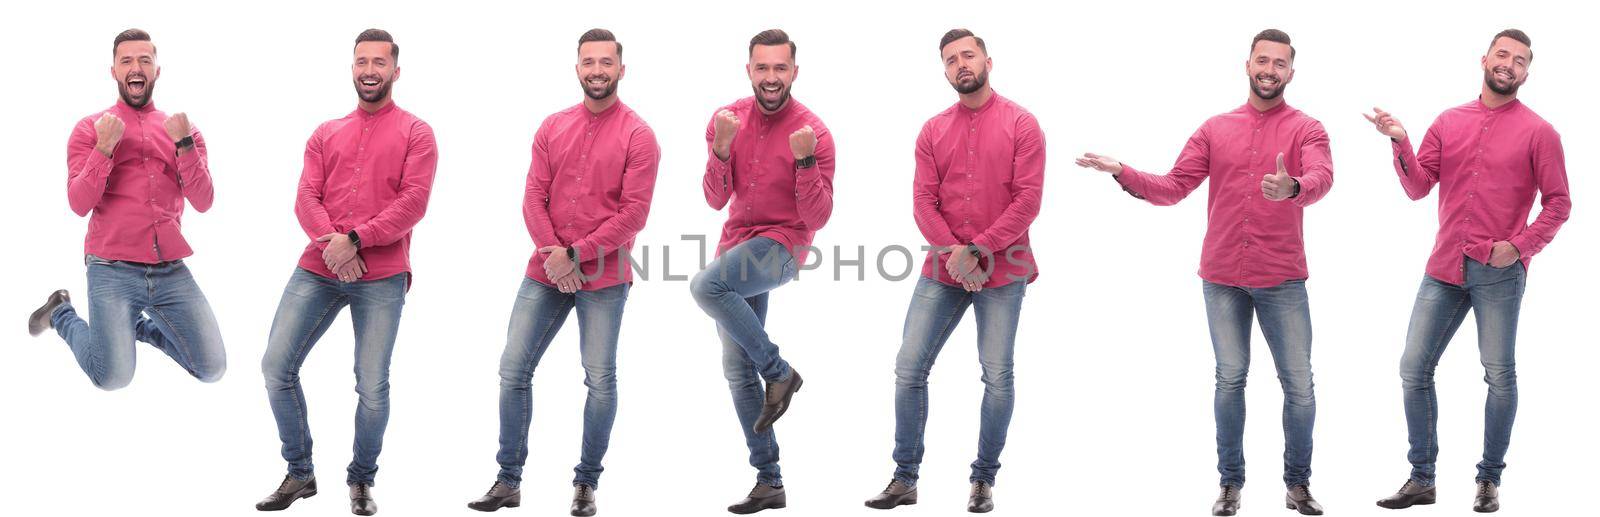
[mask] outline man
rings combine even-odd
[[[1245,69],[1250,88],[1247,104],[1207,120],[1187,143],[1171,172],[1164,175],[1141,172],[1106,156],[1088,153],[1077,160],[1078,165],[1111,173],[1124,190],[1155,205],[1175,205],[1209,176],[1208,223],[1199,273],[1202,278],[1209,326],[1216,360],[1215,412],[1221,492],[1213,507],[1213,515],[1234,515],[1240,506],[1239,492],[1245,480],[1242,441],[1245,416],[1244,390],[1250,357],[1251,313],[1255,313],[1272,354],[1283,391],[1284,480],[1288,488],[1285,505],[1307,515],[1320,515],[1323,510],[1308,491],[1315,407],[1310,359],[1312,332],[1306,287],[1307,271],[1302,228],[1303,209],[1322,198],[1332,187],[1332,167],[1328,138],[1321,123],[1287,104],[1282,94],[1293,78],[1295,53],[1287,33],[1269,28],[1254,37]]]
[[[906,318],[902,343],[896,362],[894,477],[885,490],[864,504],[881,510],[916,503],[918,471],[922,459],[929,398],[927,380],[935,358],[970,305],[978,320],[978,345],[985,389],[981,410],[978,458],[971,466],[968,512],[985,513],[993,509],[992,492],[1014,404],[1012,368],[1015,336],[1026,285],[1037,277],[1037,268],[1029,246],[1028,228],[1040,209],[1045,162],[1045,141],[1036,119],[1027,110],[994,92],[987,79],[992,65],[984,40],[965,29],[952,29],[940,39],[946,79],[958,94],[958,102],[926,122],[917,140],[913,201],[917,225],[931,246]]]
[[[696,302],[716,323],[723,346],[723,367],[750,454],[749,463],[758,470],[757,482],[747,497],[727,509],[739,515],[787,505],[778,463],[778,445],[771,426],[785,411],[803,379],[781,356],[764,329],[768,293],[793,279],[817,230],[825,226],[831,214],[834,149],[831,135],[818,117],[789,95],[798,71],[794,56],[797,48],[784,31],[772,28],[751,38],[746,69],[755,94],[718,109],[707,126],[708,158],[702,185],[707,202],[715,210],[732,204],[718,244],[718,257],[693,279],[691,289]]]
[[[1497,34],[1481,61],[1483,81],[1479,98],[1440,114],[1415,152],[1403,126],[1395,117],[1377,107],[1367,119],[1392,140],[1396,169],[1405,193],[1413,200],[1423,199],[1438,183],[1439,230],[1413,310],[1400,367],[1409,440],[1410,476],[1397,493],[1376,503],[1394,509],[1434,503],[1438,408],[1433,375],[1441,355],[1470,308],[1476,319],[1480,357],[1488,384],[1482,459],[1477,465],[1475,511],[1488,513],[1499,510],[1498,490],[1517,406],[1515,355],[1516,328],[1530,260],[1550,242],[1569,215],[1570,203],[1562,143],[1553,127],[1517,99],[1518,89],[1526,81],[1533,56],[1528,35],[1512,28]],[[1534,223],[1527,224],[1536,192],[1543,206]]]
[[[396,106],[389,93],[400,77],[399,50],[390,33],[371,28],[356,37],[352,75],[359,107],[345,117],[322,123],[308,140],[295,212],[310,241],[286,287],[272,325],[262,365],[269,401],[277,423],[288,472],[279,488],[256,506],[258,510],[282,510],[298,499],[316,494],[306,404],[298,372],[308,353],[344,307],[349,305],[355,338],[356,390],[359,396],[354,443],[354,457],[346,472],[353,514],[372,515],[378,510],[371,492],[389,412],[389,366],[410,276],[409,250],[412,229],[424,215],[438,159],[433,131],[425,122]]]
[[[508,339],[500,366],[500,473],[487,494],[467,505],[482,512],[520,505],[520,478],[527,456],[532,399],[531,380],[539,361],[571,311],[576,308],[580,329],[580,350],[588,389],[581,454],[575,477],[571,516],[595,515],[595,494],[616,411],[616,345],[633,272],[623,257],[646,222],[660,157],[654,134],[642,118],[618,99],[617,88],[625,73],[621,45],[610,31],[594,28],[579,37],[576,75],[585,96],[581,103],[547,117],[535,135],[523,209],[530,236],[539,250],[531,257],[512,314]]]
[[[120,100],[109,108],[81,119],[68,140],[68,198],[71,209],[80,216],[91,215],[84,246],[91,325],[79,316],[65,289],[56,291],[29,318],[29,333],[35,337],[52,327],[61,336],[92,383],[105,391],[128,386],[135,372],[135,341],[147,342],[173,359],[191,375],[206,383],[218,381],[226,370],[226,356],[218,323],[208,302],[183,260],[194,253],[180,231],[186,199],[198,212],[206,212],[213,204],[213,183],[208,169],[206,142],[182,112],[168,116],[153,105],[153,91],[161,71],[150,35],[141,29],[127,29],[114,38],[111,75],[117,83]]]

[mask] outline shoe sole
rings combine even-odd
[[[1286,508],[1290,510],[1294,510],[1303,515],[1322,515],[1324,512],[1307,509],[1301,509],[1297,504],[1292,501],[1285,501]]]
[[[1390,509],[1405,509],[1414,506],[1435,504],[1436,500],[1436,497],[1430,497],[1425,499],[1421,499],[1407,503],[1403,505],[1387,505],[1380,502],[1377,505],[1383,508]]]
[[[317,491],[313,490],[305,493],[298,494],[292,499],[287,502],[283,507],[277,508],[265,508],[257,507],[257,511],[281,511],[287,509],[295,502],[301,499],[306,499],[311,497],[317,495]]]
[[[907,499],[903,499],[896,501],[892,504],[887,506],[875,506],[869,502],[864,505],[870,508],[883,510],[887,510],[895,508],[899,506],[917,505],[917,499],[913,497]]]
[[[494,512],[501,508],[516,508],[520,506],[520,500],[508,501],[492,508],[479,508],[474,506],[470,503],[468,504],[468,508],[474,510],[482,512]]]
[[[727,511],[731,513],[742,515],[747,515],[752,514],[769,509],[781,509],[786,508],[786,499],[769,503],[765,503],[754,509],[747,511],[737,511],[731,508]]]
[[[29,334],[33,337],[37,337],[53,327],[50,319],[44,317],[48,313],[61,304],[52,305],[48,302],[31,313],[29,317]],[[36,326],[34,321],[43,321],[43,323]],[[67,303],[64,299],[62,303]]]

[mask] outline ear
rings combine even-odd
[[[157,64],[154,69],[151,80],[158,80],[161,72],[161,68],[159,64]]]
[[[613,80],[613,82],[619,81],[625,76],[626,70],[626,65],[619,63],[618,66],[618,70],[616,76]]]
[[[398,66],[396,66],[393,74],[389,80],[390,83],[396,82],[400,79],[401,73],[401,68]]]
[[[745,66],[746,71],[749,78],[753,81],[755,79],[754,75],[753,68],[749,62]]]
[[[992,58],[988,57],[986,57],[985,62],[986,66],[986,70],[991,70],[992,72],[993,66]]]
[[[793,81],[797,79],[799,75],[800,69],[798,64],[794,64],[792,70],[792,74],[790,80],[792,86]]]

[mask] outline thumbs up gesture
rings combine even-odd
[[[1261,184],[1262,191],[1265,198],[1271,201],[1281,201],[1297,195],[1298,181],[1288,175],[1284,161],[1284,155],[1280,152],[1276,158],[1276,172],[1264,175]]]

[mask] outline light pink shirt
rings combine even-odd
[[[1045,140],[1036,119],[1025,109],[996,93],[976,111],[958,103],[925,122],[917,141],[913,201],[916,223],[930,245],[940,247],[973,243],[990,254],[980,265],[990,272],[985,288],[1009,284],[1015,276],[1029,283],[1037,277],[1037,266],[1029,244],[1028,229],[1040,210],[1045,166]],[[947,273],[938,250],[929,252],[921,275],[949,285],[961,285]]]
[[[597,290],[632,281],[632,266],[622,258],[646,223],[656,179],[660,153],[653,131],[634,111],[619,101],[600,113],[592,113],[582,103],[547,117],[535,134],[522,211],[529,232],[537,248],[554,245],[578,249],[579,266],[585,277],[594,277],[583,284],[582,290]],[[546,285],[553,284],[542,266],[549,254],[534,252],[525,275]]]
[[[831,134],[822,122],[796,99],[790,98],[778,112],[770,115],[762,113],[753,97],[747,97],[719,109],[733,110],[741,124],[730,148],[728,161],[720,160],[711,149],[714,139],[715,119],[707,127],[708,160],[703,181],[703,191],[709,205],[718,211],[732,203],[719,241],[717,254],[755,237],[770,237],[792,252],[798,264],[804,263],[816,231],[827,223],[833,207],[834,146]],[[814,167],[797,170],[788,136],[806,125],[812,126],[817,139]]]
[[[168,115],[155,109],[153,101],[136,110],[119,100],[113,107],[83,118],[75,127],[68,141],[68,198],[71,209],[80,216],[91,214],[85,241],[85,253],[107,259],[145,263],[159,263],[188,257],[194,253],[180,232],[185,198],[197,211],[206,212],[213,203],[213,187],[207,164],[207,148],[198,130],[190,129],[196,144],[192,150],[178,157],[174,143],[163,127]],[[94,149],[98,138],[94,124],[103,113],[112,113],[124,123],[124,132],[110,159]]]
[[[1173,205],[1184,198],[1209,176],[1208,227],[1203,246],[1199,275],[1208,282],[1239,287],[1262,288],[1308,277],[1302,228],[1303,208],[1321,199],[1332,188],[1333,172],[1328,137],[1320,123],[1284,102],[1262,113],[1247,103],[1235,110],[1209,118],[1188,141],[1170,173],[1163,175],[1143,173],[1125,165],[1117,180],[1128,193],[1157,205]],[[1286,171],[1301,184],[1298,196],[1282,201],[1267,201],[1260,187],[1264,175],[1276,172],[1276,155],[1284,153]]]
[[[342,118],[320,124],[307,143],[295,211],[301,225],[310,239],[298,266],[326,278],[337,278],[320,257],[327,244],[314,241],[325,234],[356,231],[361,241],[360,254],[368,269],[362,280],[377,280],[409,271],[409,248],[411,231],[425,213],[438,159],[433,131],[425,122],[391,102],[373,114],[359,108]]]
[[[1464,284],[1464,256],[1487,265],[1495,241],[1508,241],[1518,249],[1524,266],[1551,241],[1571,212],[1562,144],[1555,129],[1517,99],[1492,110],[1477,99],[1440,114],[1424,137],[1420,150],[1413,154],[1411,141],[1394,142],[1395,167],[1405,192],[1413,200],[1424,198],[1437,183],[1439,188],[1438,214],[1440,225],[1433,251],[1427,263],[1426,274],[1441,281],[1458,285]],[[1542,209],[1532,225],[1527,223],[1536,194],[1541,198]]]

